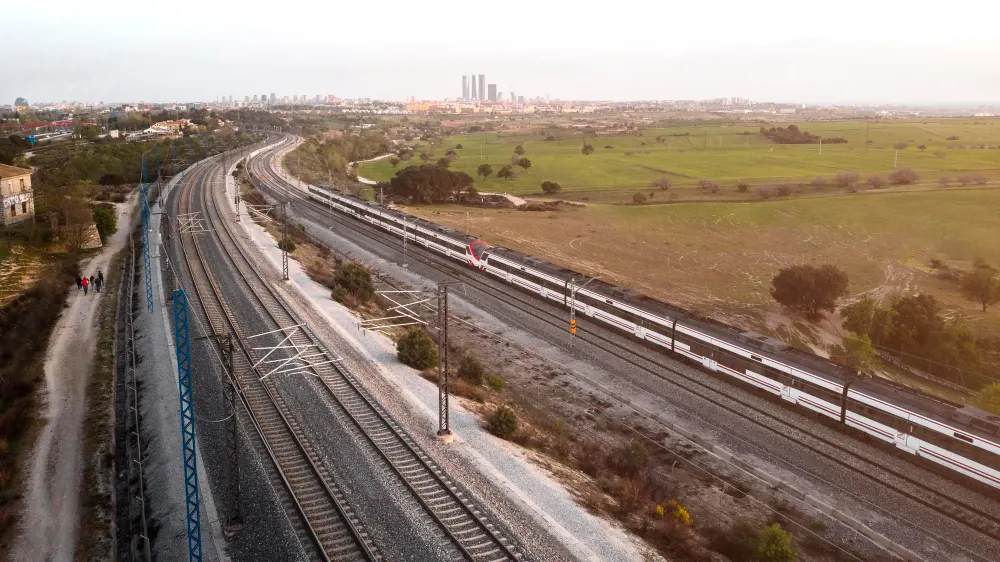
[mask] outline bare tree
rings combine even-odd
[[[894,148],[898,150],[903,150],[907,148],[908,148],[908,144],[905,142],[898,142],[894,144]]]
[[[886,186],[888,182],[885,178],[877,174],[873,174],[868,178],[867,182],[871,187],[873,189],[878,189],[882,188]]]
[[[661,176],[653,180],[649,185],[650,187],[657,188],[663,190],[670,189],[673,185],[672,180],[666,176]]]

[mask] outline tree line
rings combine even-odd
[[[779,144],[817,144],[821,142],[831,144],[839,144],[848,142],[845,138],[837,137],[824,138],[799,129],[794,123],[786,128],[780,127],[773,127],[769,128],[761,127],[759,131],[761,135]]]

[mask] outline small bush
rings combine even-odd
[[[627,477],[634,477],[646,469],[649,464],[649,453],[641,441],[636,440],[621,448],[613,458],[614,468],[618,474]]]
[[[456,144],[455,149],[460,150],[464,148],[462,144]]]
[[[422,370],[427,369],[437,364],[438,359],[436,346],[426,332],[421,329],[410,329],[397,342],[397,355],[400,362],[415,369]]]
[[[484,368],[478,359],[472,355],[466,355],[462,357],[458,371],[458,376],[472,384],[481,385],[485,377]]]
[[[667,176],[661,176],[655,179],[651,182],[648,187],[657,188],[661,190],[666,190],[672,187],[673,183],[671,179]]]
[[[838,187],[849,187],[855,185],[860,182],[861,176],[858,172],[850,171],[845,171],[838,174],[834,177],[833,184]]]
[[[762,562],[794,562],[796,558],[798,550],[791,545],[792,534],[782,529],[778,523],[773,523],[760,531],[757,536],[757,543],[755,551],[756,559]]]
[[[541,188],[544,193],[549,194],[553,194],[557,193],[561,191],[562,187],[559,183],[552,181],[546,181],[541,182]]]
[[[632,198],[635,205],[641,205],[646,202],[647,198],[643,193],[635,193]]]
[[[947,177],[941,177],[938,182],[942,187],[946,187],[949,186],[951,180]]]
[[[782,196],[788,196],[792,194],[797,186],[793,184],[782,184],[777,186],[777,195]]]
[[[490,373],[486,378],[486,382],[489,388],[495,392],[499,393],[503,392],[505,388],[506,380],[502,377],[494,373]]]
[[[947,139],[945,140],[951,141],[955,141],[959,140],[959,137],[957,136],[950,136],[945,138]]]
[[[714,180],[708,179],[703,179],[699,181],[699,186],[704,189],[712,193],[718,193],[721,189],[721,184]]]
[[[364,266],[357,262],[348,262],[337,269],[332,282],[335,293],[339,293],[342,297],[334,299],[343,302],[343,294],[351,294],[358,302],[365,303],[375,298],[375,289],[370,271]]]
[[[828,182],[826,178],[820,176],[813,179],[811,183],[812,186],[819,189],[826,187]]]
[[[737,182],[736,186],[738,191],[742,193],[748,192],[751,185],[750,183],[744,180],[740,180],[742,181]]]
[[[874,174],[868,178],[867,182],[871,187],[873,189],[879,189],[885,187],[888,183],[886,179],[879,175]]]
[[[670,511],[670,515],[679,522],[687,526],[692,524],[693,520],[687,508],[679,503],[675,499],[671,499],[667,504],[667,507]],[[659,514],[660,509],[656,510]]]
[[[517,431],[519,424],[516,414],[513,409],[505,405],[501,405],[491,415],[488,420],[488,430],[493,434],[503,439],[510,439]]]
[[[614,146],[612,145],[605,145],[604,148],[607,149],[614,149]]]
[[[910,184],[919,180],[920,178],[919,174],[913,169],[903,167],[905,168],[899,168],[893,171],[889,176],[889,181],[895,184]]]
[[[983,174],[977,174],[972,178],[975,183],[981,185],[985,185],[989,182],[989,178]]]
[[[288,253],[293,253],[297,245],[293,241],[289,240],[282,240],[278,242],[278,247]]]
[[[974,181],[972,176],[967,174],[962,175],[958,176],[957,180],[962,186],[966,186]]]
[[[764,184],[765,185],[760,185],[755,188],[756,194],[763,199],[769,199],[775,197],[778,193],[778,187],[774,185]]]

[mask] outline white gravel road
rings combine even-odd
[[[86,295],[76,290],[73,280],[67,279],[67,290],[71,292],[68,307],[63,310],[49,342],[44,368],[46,381],[43,404],[44,414],[40,416],[45,424],[27,458],[30,475],[24,495],[25,500],[10,560],[70,561],[74,559],[80,517],[78,513],[83,462],[83,423],[85,415],[85,391],[92,368],[98,330],[97,322],[99,302],[114,291],[106,289],[100,295],[92,290]],[[122,248],[127,239],[127,228],[122,228],[112,236],[99,254],[81,262],[81,270],[87,276],[96,275],[100,269],[107,274],[111,257]],[[119,225],[126,226],[137,198],[134,193],[126,202],[116,205]]]

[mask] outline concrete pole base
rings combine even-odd
[[[437,441],[444,444],[448,444],[453,442],[456,438],[456,434],[450,430],[442,430],[437,433]]]

